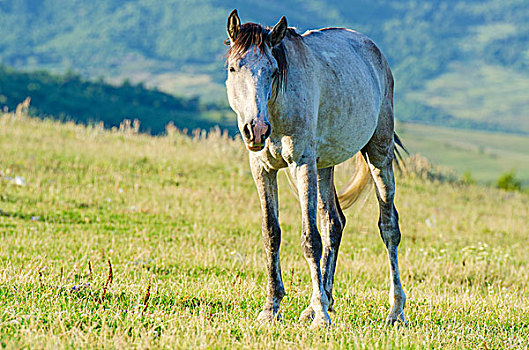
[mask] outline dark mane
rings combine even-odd
[[[228,52],[228,59],[239,59],[253,46],[254,54],[257,48],[260,56],[264,55],[266,45],[270,46],[269,39],[270,27],[264,27],[255,23],[246,23],[241,26],[234,43],[230,48]],[[288,59],[286,50],[283,42],[272,49],[272,54],[277,62],[278,66],[278,73],[273,82],[273,93],[275,99],[280,89],[284,90],[286,85],[286,80],[288,68]],[[284,39],[292,38],[301,39],[301,36],[296,32],[294,28],[288,28]]]

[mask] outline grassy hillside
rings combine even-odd
[[[484,187],[436,183],[398,176],[397,199],[403,235],[400,251],[401,275],[408,297],[407,312],[409,328],[386,329],[382,325],[388,309],[387,259],[377,229],[377,209],[373,197],[358,211],[348,211],[348,222],[340,252],[336,282],[336,311],[333,329],[313,332],[296,320],[310,299],[309,275],[299,247],[299,210],[282,177],[280,183],[283,273],[287,294],[282,305],[283,324],[260,326],[254,322],[265,296],[264,254],[261,243],[259,204],[248,167],[246,152],[241,144],[213,133],[208,139],[193,139],[173,133],[160,138],[79,126],[6,115],[0,117],[0,284],[0,345],[10,348],[33,347],[144,347],[155,348],[180,347],[250,348],[263,347],[414,347],[524,348],[529,340],[529,293],[527,265],[529,195],[520,193],[508,193]],[[113,272],[109,279],[109,261]]]
[[[30,73],[23,73],[0,65],[0,107],[15,110],[17,104],[29,96],[31,100],[29,111],[31,115],[42,117],[54,115],[56,119],[95,124],[101,122],[106,127],[127,127],[121,123],[126,119],[139,121],[139,131],[161,134],[166,132],[166,126],[171,123],[181,130],[186,129],[190,131],[198,128],[208,130],[214,126],[227,129],[232,136],[238,132],[234,113],[218,104],[201,102],[199,98],[176,97],[156,90],[146,88],[142,83],[136,85],[126,82],[116,86],[107,84],[102,81],[88,81],[71,72],[61,75],[52,74],[42,71]],[[398,123],[398,131],[413,154],[419,153],[441,165],[455,169],[460,176],[465,173],[469,173],[479,182],[492,184],[503,174],[513,171],[525,187],[529,185],[529,158],[525,150],[529,149],[529,138],[506,133],[475,131],[407,123]],[[455,106],[464,99],[454,94],[451,99],[447,98],[442,104],[446,107]],[[482,109],[483,113],[500,104],[488,103]],[[426,89],[423,94],[429,94]]]
[[[492,130],[502,130],[513,132],[529,130],[529,95],[523,92],[529,91],[529,79],[524,75],[511,68],[482,64],[469,67],[459,63],[451,66],[447,72],[427,82],[425,88],[407,94],[408,100],[425,104],[448,115],[452,116],[458,121],[466,121],[468,127],[477,126]],[[451,126],[458,126],[458,123],[451,122]],[[418,122],[421,118],[415,118]]]
[[[529,186],[529,155],[527,151],[529,147],[529,137],[503,133],[455,129],[407,123],[399,123],[397,130],[409,150],[413,154],[419,153],[437,164],[454,169],[461,176],[466,173],[481,183],[495,184],[496,180],[503,174],[513,171],[526,187]]]
[[[233,7],[239,8],[243,21],[255,21],[270,25],[274,24],[283,13],[299,31],[326,26],[345,26],[365,32],[377,42],[393,66],[397,84],[397,114],[401,120],[434,123],[438,125],[529,133],[529,125],[525,122],[528,108],[526,93],[529,77],[529,8],[524,0],[501,1],[491,0],[438,0],[423,2],[412,0],[347,1],[343,0],[230,1],[218,0],[183,1],[178,0],[160,1],[149,0],[89,2],[78,0],[20,0],[0,2],[0,62],[21,69],[45,68],[60,71],[71,69],[93,79],[101,76],[118,83],[126,78],[181,95],[192,96],[198,94],[207,99],[225,101],[223,63],[226,16]]]

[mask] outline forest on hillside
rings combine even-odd
[[[31,101],[30,113],[35,116],[66,120],[71,120],[85,124],[103,122],[105,126],[109,128],[119,126],[122,121],[126,119],[130,121],[138,120],[140,124],[140,131],[156,134],[163,133],[167,124],[172,123],[178,128],[192,130],[197,128],[204,129],[209,129],[216,125],[234,132],[234,121],[228,119],[227,112],[221,107],[211,104],[202,103],[198,97],[192,98],[178,97],[152,89],[148,89],[142,84],[133,84],[126,80],[119,86],[110,85],[102,81],[89,81],[72,72],[58,75],[42,71],[27,73],[17,71],[0,65],[0,105],[1,109],[14,110],[17,105],[29,97]]]
[[[528,103],[525,92],[529,89],[529,8],[525,0],[498,1],[494,0],[434,0],[430,1],[404,0],[347,1],[343,0],[230,1],[216,0],[183,1],[169,0],[162,3],[151,0],[89,2],[78,0],[10,0],[0,2],[0,63],[24,70],[47,69],[57,72],[76,71],[86,78],[95,79],[102,76],[107,80],[122,82],[126,78],[173,93],[189,95],[199,93],[203,99],[225,102],[223,65],[226,49],[224,45],[226,16],[233,7],[238,8],[243,21],[253,21],[273,25],[283,13],[287,16],[290,25],[297,27],[299,32],[325,26],[344,26],[361,31],[373,38],[388,58],[396,76],[397,96],[396,100],[397,116],[400,120],[467,128],[529,133]]]

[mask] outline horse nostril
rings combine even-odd
[[[270,136],[271,132],[271,126],[269,122],[266,122],[266,124],[267,128],[265,133],[264,135],[264,139],[266,139]]]
[[[250,123],[245,123],[242,130],[243,134],[243,135],[246,139],[251,140],[253,135],[252,134],[251,127]]]

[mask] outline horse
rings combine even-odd
[[[301,210],[301,247],[310,271],[312,282],[312,294],[309,306],[301,313],[300,321],[312,321],[311,328],[331,326],[329,312],[334,311],[333,286],[338,252],[346,220],[341,203],[351,204],[370,182],[374,184],[379,205],[379,230],[388,254],[390,282],[390,311],[386,320],[387,324],[406,323],[404,312],[406,297],[400,281],[398,263],[398,248],[401,238],[397,211],[394,204],[395,188],[393,162],[396,158],[396,145],[403,146],[394,130],[393,99],[394,81],[388,62],[373,41],[363,34],[349,29],[332,27],[308,31],[301,35],[288,25],[284,15],[273,28],[249,22],[242,25],[236,9],[228,15],[226,44],[230,46],[226,61],[227,71],[226,88],[230,106],[236,114],[241,137],[249,153],[250,167],[260,200],[262,216],[262,234],[266,253],[267,297],[257,319],[262,322],[281,320],[280,303],[285,294],[280,265],[281,230],[278,220],[277,172],[286,167],[296,186]],[[334,167],[356,155],[358,166],[346,192],[339,197],[334,184]],[[320,218],[321,236],[317,226],[317,214]]]

